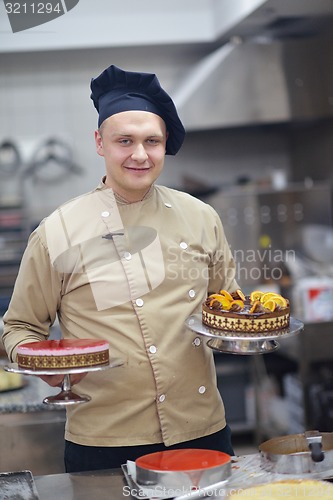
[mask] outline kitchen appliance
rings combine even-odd
[[[253,186],[237,187],[226,190],[222,190],[206,198],[207,202],[217,211],[222,220],[227,239],[236,262],[237,270],[237,280],[241,287],[247,286],[253,288],[253,285],[269,282],[278,283],[282,278],[291,274],[298,262],[298,255],[304,255],[304,229],[319,223],[328,227],[331,225],[332,208],[331,203],[331,186],[327,183],[317,183],[309,187],[301,183],[294,183],[284,189],[278,190]]]
[[[333,321],[333,312],[332,308],[333,296],[333,277],[315,276],[308,276],[310,277],[300,278],[297,280],[293,290],[293,306],[297,316],[307,323],[317,323]]]
[[[332,32],[333,14],[333,4],[328,0],[246,0],[238,0],[231,2],[215,2],[219,10],[215,16],[217,29],[214,49],[191,69],[174,93],[174,99],[187,131],[259,124],[278,123],[299,120],[317,119],[332,116],[332,107],[330,102],[331,60],[331,46],[325,39],[325,34]]]

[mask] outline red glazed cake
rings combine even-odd
[[[228,454],[218,451],[206,449],[176,449],[157,452],[142,456],[136,459],[135,463],[136,467],[136,477],[137,483],[149,487],[156,487],[159,491],[168,490],[168,496],[172,497],[179,496],[180,493],[190,493],[201,488],[208,487],[219,482],[228,480],[231,474],[231,458]]]
[[[228,332],[248,334],[263,334],[284,329],[289,326],[290,318],[290,308],[289,301],[279,294],[272,292],[263,292],[256,290],[246,297],[240,289],[230,294],[226,290],[222,290],[217,294],[213,294],[208,297],[202,306],[202,322],[206,325],[212,328]]]
[[[144,455],[136,459],[136,466],[146,470],[159,471],[186,471],[201,470],[209,468],[215,468],[230,462],[230,455],[224,453],[219,451],[202,449],[182,449],[178,450],[168,450]]]
[[[109,345],[107,341],[84,339],[79,340],[65,339],[59,340],[48,340],[37,342],[33,342],[20,345],[17,350],[17,358],[18,366],[23,369],[36,370],[47,370],[77,368],[83,368],[109,364]]]

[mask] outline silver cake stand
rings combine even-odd
[[[51,405],[70,405],[84,403],[90,401],[91,397],[87,395],[78,394],[72,390],[70,375],[73,374],[88,372],[95,372],[123,365],[123,361],[119,358],[113,358],[115,359],[110,359],[109,364],[93,366],[91,367],[71,368],[65,369],[43,370],[35,370],[18,367],[18,363],[12,363],[4,366],[3,369],[8,372],[17,373],[24,375],[33,375],[37,376],[44,375],[64,375],[61,390],[59,393],[52,396],[48,396],[44,398],[43,403]]]
[[[229,332],[209,327],[202,323],[202,318],[201,314],[196,314],[189,317],[185,323],[190,330],[206,338],[209,347],[220,352],[242,355],[264,354],[275,351],[279,346],[278,339],[282,339],[296,335],[304,328],[304,324],[300,321],[291,317],[289,327],[284,329],[265,333],[261,335],[256,334],[233,332]]]

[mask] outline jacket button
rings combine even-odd
[[[105,218],[108,217],[109,217],[110,213],[111,212],[105,211],[104,210],[101,214],[101,216]]]
[[[194,298],[196,296],[196,292],[192,289],[190,290],[189,290],[188,294],[190,298]]]
[[[181,248],[185,250],[186,249],[188,248],[188,244],[185,242],[181,242],[180,245]]]
[[[153,345],[149,347],[149,352],[153,354],[154,354],[158,351],[157,350],[156,346]]]
[[[166,397],[164,394],[163,394],[159,396],[158,401],[160,402],[164,402]]]
[[[206,390],[205,386],[200,386],[198,390],[198,391],[200,394],[204,394],[206,391]]]
[[[135,299],[137,300],[135,301],[137,306],[140,307],[142,307],[144,303],[144,302],[141,298],[137,298],[139,299]]]

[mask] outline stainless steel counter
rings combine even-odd
[[[58,393],[60,389],[56,387],[51,387],[37,376],[27,376],[23,376],[24,387],[22,388],[5,392],[0,392],[0,414],[17,413],[23,413],[43,411],[58,411],[64,410],[64,407],[43,404],[43,399],[47,396]],[[7,363],[0,361],[0,367]]]
[[[34,475],[51,474],[55,474],[64,472],[64,442],[65,410],[61,412],[49,411],[42,411],[23,413],[16,413],[0,414],[0,448],[2,451],[0,454],[0,471],[5,472],[21,470],[30,470]]]
[[[110,470],[68,474],[61,474],[42,476],[35,476],[34,480],[40,500],[109,500],[118,500],[126,498],[146,498],[144,491],[137,486],[135,482],[128,484],[121,469],[110,469]],[[232,457],[232,472],[229,481],[225,484],[217,488],[213,486],[207,497],[211,499],[231,497],[234,492],[252,485],[264,484],[289,479],[327,479],[332,477],[333,471],[309,474],[280,474],[266,471],[262,467],[259,453],[256,454]],[[193,495],[186,492],[186,499],[190,500],[195,497],[195,491]]]
[[[88,473],[62,474],[39,476],[34,478],[38,494],[40,500],[104,500],[108,499],[117,500],[124,500],[126,496],[130,498],[123,474],[119,468],[105,471],[99,471]]]
[[[0,449],[9,451],[0,453],[0,471],[4,472],[20,470],[31,470],[33,474],[54,474],[64,472],[63,455],[64,442],[65,406],[53,406],[44,404],[43,399],[47,396],[59,392],[59,388],[53,388],[35,376],[24,376],[25,384],[23,388],[0,393]]]

